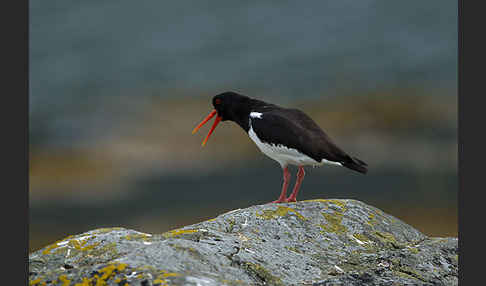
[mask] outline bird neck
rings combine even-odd
[[[249,98],[249,102],[247,104],[241,105],[238,108],[234,110],[233,115],[233,121],[235,122],[247,132],[249,131],[250,127],[250,113],[256,111],[261,111],[268,107],[272,106],[276,106],[256,99]]]

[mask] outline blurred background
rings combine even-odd
[[[282,181],[280,165],[262,154],[241,128],[230,122],[220,124],[204,149],[200,145],[210,126],[205,126],[194,136],[190,132],[212,109],[211,96],[230,90],[288,107],[297,107],[309,114],[344,150],[370,164],[367,176],[332,166],[309,169],[298,199],[335,198],[360,200],[386,211],[431,236],[457,236],[457,2],[452,0],[408,1],[349,0],[335,1],[130,1],[126,0],[50,1],[30,0],[29,206],[30,252],[53,241],[96,228],[119,226],[150,233],[158,233],[211,218],[230,210],[268,202],[278,197]],[[296,168],[291,168],[293,185]]]

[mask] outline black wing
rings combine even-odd
[[[323,159],[330,161],[342,163],[346,167],[362,172],[365,172],[362,167],[365,163],[355,158],[352,158],[338,147],[334,143],[331,139],[311,118],[301,111],[297,109],[281,109],[270,111],[264,111],[261,118],[251,118],[251,126],[261,141],[276,145],[281,144],[288,147],[293,148],[319,162]]]

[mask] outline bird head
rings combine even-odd
[[[238,122],[242,116],[244,117],[248,117],[249,111],[250,113],[248,104],[244,104],[249,102],[250,98],[239,94],[234,92],[224,92],[213,97],[212,102],[214,108],[205,119],[204,119],[196,126],[192,132],[192,134],[196,133],[199,129],[213,117],[216,116],[216,118],[211,128],[206,137],[202,142],[202,146],[204,146],[219,122],[229,120]]]

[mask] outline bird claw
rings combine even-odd
[[[284,203],[288,202],[287,199],[280,199],[276,200],[268,203]]]
[[[274,201],[268,203],[281,203],[296,202],[296,198],[289,197],[289,198],[284,199],[280,199],[280,198]]]

